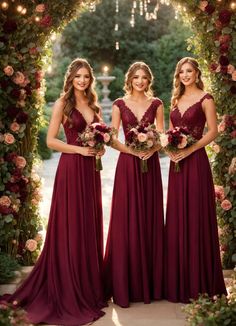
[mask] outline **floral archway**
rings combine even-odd
[[[1,1],[0,9],[0,156],[0,250],[20,259],[23,264],[30,264],[34,262],[38,254],[41,242],[41,238],[38,233],[40,222],[38,209],[40,180],[34,172],[33,167],[36,157],[36,147],[43,97],[44,84],[43,73],[46,63],[46,59],[50,52],[50,39],[53,33],[58,32],[72,19],[77,16],[78,12],[86,2],[87,6],[95,1],[67,0],[35,0],[18,2],[14,0]],[[236,207],[232,207],[236,200],[236,158],[234,150],[236,143],[236,3],[232,1],[206,1],[192,0],[187,2],[173,0],[172,4],[182,13],[187,24],[191,25],[195,35],[189,43],[209,78],[212,92],[216,100],[219,117],[219,136],[210,149],[212,158],[216,185],[216,192],[221,248],[224,267],[231,267],[236,261]]]

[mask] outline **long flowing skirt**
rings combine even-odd
[[[106,297],[107,299],[112,296],[115,303],[123,307],[129,307],[129,302],[142,301],[149,304],[152,299],[162,299],[163,271],[163,203],[162,184],[158,154],[156,152],[148,161],[148,173],[142,173],[140,167],[140,159],[128,154],[121,153],[118,160],[116,171],[113,194],[110,224],[104,263],[104,282]]]
[[[214,188],[210,166],[205,149],[200,149],[180,162],[180,173],[174,171],[174,163],[171,162],[169,174],[168,194],[167,203],[167,214],[165,232],[165,296],[169,301],[188,303],[190,298],[196,299],[200,293],[207,293],[211,296],[226,293],[222,272],[220,257],[217,225]]]

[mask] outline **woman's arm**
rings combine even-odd
[[[156,127],[158,131],[159,132],[163,132],[164,128],[164,108],[162,104],[158,107],[158,108],[156,112]]]
[[[65,153],[76,154],[80,154],[86,156],[93,156],[97,153],[96,152],[93,148],[86,147],[82,147],[68,144],[62,141],[57,138],[60,126],[63,120],[63,103],[62,99],[58,99],[55,103],[53,107],[52,115],[49,126],[47,136],[47,146],[52,149]]]
[[[207,131],[202,138],[195,143],[189,147],[185,149],[179,151],[178,153],[174,154],[175,158],[176,163],[177,162],[181,160],[191,154],[195,151],[205,146],[215,139],[218,133],[217,128],[217,121],[215,104],[213,100],[211,99],[205,99],[202,104],[203,110],[205,114],[206,118],[207,126]]]

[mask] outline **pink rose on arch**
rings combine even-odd
[[[26,162],[25,158],[21,156],[17,156],[14,160],[14,162],[17,168],[22,169],[26,166]]]
[[[41,233],[37,233],[34,239],[34,240],[38,242],[43,240],[43,237]]]
[[[25,77],[23,73],[19,71],[15,72],[15,73],[12,79],[15,84],[20,85],[24,83],[25,79]]]
[[[6,66],[3,70],[5,74],[5,75],[10,76],[12,76],[14,74],[14,70],[13,67],[8,65],[9,66]]]
[[[230,174],[234,174],[236,171],[236,158],[235,156],[232,160],[228,170],[229,175]]]
[[[35,72],[35,77],[36,81],[40,82],[43,78],[44,76],[44,72],[40,70],[39,70]]]
[[[1,196],[0,199],[0,205],[6,207],[10,207],[11,203],[11,201],[9,197],[5,195],[3,196]]]
[[[9,133],[5,133],[4,136],[4,142],[9,145],[13,144],[15,141],[15,139],[13,135]]]
[[[218,65],[215,70],[216,73],[217,71],[217,73],[221,71],[221,65]]]
[[[17,101],[16,107],[17,106],[18,108],[22,108],[25,107],[26,103],[25,100],[21,99],[23,100]]]
[[[13,122],[10,126],[10,130],[13,132],[18,132],[20,128],[20,126],[17,122]]]
[[[145,142],[147,139],[147,135],[143,133],[139,133],[137,136],[139,142]]]
[[[23,83],[21,83],[22,88],[23,87],[27,86],[30,82],[29,78],[28,78],[26,75]]]
[[[44,12],[46,8],[45,4],[38,4],[35,9],[35,11],[39,13],[43,13]]]
[[[233,65],[229,64],[227,68],[227,70],[228,74],[232,74],[235,70],[235,67]]]
[[[232,138],[236,138],[236,130],[235,130],[233,131],[232,131],[230,135],[231,135]]]
[[[218,132],[224,132],[226,128],[226,124],[224,120],[222,120],[218,126]]]
[[[185,135],[183,135],[181,141],[180,145],[179,143],[177,147],[180,149],[182,149],[186,147],[187,145],[187,136]]]
[[[32,55],[36,55],[38,52],[37,47],[33,47],[29,49],[29,54]]]
[[[225,197],[224,187],[223,186],[215,185],[214,186],[215,192],[215,196],[217,200],[222,201]]]
[[[199,9],[203,11],[205,11],[206,6],[207,8],[208,2],[209,1],[200,1],[199,5]]]
[[[31,252],[35,251],[37,248],[37,241],[33,239],[29,239],[26,241],[25,248]]]
[[[236,69],[234,72],[233,70],[232,76],[232,80],[235,81],[236,81]]]
[[[220,146],[214,142],[213,142],[211,146],[214,152],[218,154],[220,151]]]
[[[109,142],[111,137],[110,136],[108,133],[105,133],[103,137],[104,139],[104,140],[105,143]]]
[[[227,199],[226,199],[222,201],[221,205],[222,209],[224,209],[226,211],[230,210],[232,207],[232,203]]]

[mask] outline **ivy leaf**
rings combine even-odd
[[[11,215],[7,215],[4,219],[4,220],[6,223],[10,223],[13,219],[13,216]]]
[[[232,32],[232,28],[228,27],[226,27],[222,29],[222,33],[225,34],[231,34]]]

